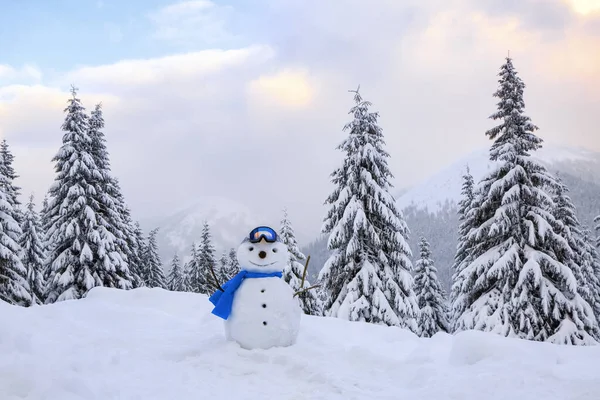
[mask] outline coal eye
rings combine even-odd
[[[249,251],[253,251],[255,249],[253,247],[249,247]]]
[[[275,247],[272,251],[275,253],[278,251]]]

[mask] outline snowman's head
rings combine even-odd
[[[269,273],[282,271],[285,267],[288,261],[289,257],[287,246],[280,241],[279,237],[275,231],[268,227],[257,227],[251,231],[238,248],[237,253],[237,258],[241,268],[251,272],[260,272]]]

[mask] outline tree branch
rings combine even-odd
[[[220,290],[222,292],[224,292],[224,290],[219,283],[218,279],[212,266],[212,265],[208,264],[210,265],[208,265],[212,275],[215,282],[216,288]]]

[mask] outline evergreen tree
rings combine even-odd
[[[42,204],[42,208],[39,215],[40,221],[40,238],[42,242],[43,251],[44,257],[44,261],[42,265],[43,273],[43,279],[46,286],[48,280],[50,276],[50,265],[48,261],[47,263],[47,258],[50,253],[52,249],[52,243],[48,237],[47,230],[51,224],[49,220],[48,221],[49,209],[48,196],[47,193],[44,197]]]
[[[98,213],[101,218],[110,221],[109,228],[114,237],[121,256],[126,262],[132,277],[132,287],[138,287],[141,282],[136,266],[131,264],[138,260],[139,256],[135,254],[136,250],[135,227],[132,220],[130,210],[126,203],[117,178],[112,175],[109,152],[106,146],[106,139],[103,130],[105,126],[101,104],[97,104],[91,114],[89,121],[90,154],[102,178],[103,202],[106,206],[101,208]]]
[[[145,286],[152,288],[161,288],[166,289],[166,280],[163,269],[162,262],[159,255],[157,241],[157,234],[160,228],[155,228],[149,232],[147,243],[144,247],[143,261],[145,265],[145,272],[143,276],[145,280]]]
[[[302,278],[304,274],[304,265],[299,261],[306,261],[306,256],[300,251],[286,208],[283,211],[284,214],[281,222],[280,235],[282,241],[287,247],[289,254],[289,260],[283,272],[283,278],[292,288],[296,292],[301,290]],[[299,300],[305,314],[310,315],[322,315],[322,304],[315,291],[311,290],[307,290],[298,295]],[[303,289],[305,289],[311,286],[309,281],[305,277]]]
[[[192,271],[191,269],[195,255],[195,244],[193,244],[192,249],[192,259],[188,262],[184,263],[182,273],[183,277],[182,286],[182,291],[189,292],[193,292],[192,279]]]
[[[457,279],[463,311],[456,324],[457,330],[476,329],[531,340],[575,344],[593,344],[594,321],[589,304],[577,293],[577,282],[571,269],[565,262],[573,254],[567,242],[559,233],[561,224],[552,216],[554,204],[546,188],[556,188],[556,181],[543,166],[530,157],[529,153],[541,147],[542,140],[533,133],[538,129],[524,113],[523,91],[525,86],[515,70],[511,59],[507,58],[500,71],[499,88],[493,95],[499,98],[498,111],[490,117],[495,120],[500,119],[502,123],[486,132],[493,142],[489,158],[498,164],[479,184],[472,206],[474,224],[467,239],[477,244],[468,252],[472,261],[462,269]]]
[[[104,189],[105,181],[91,154],[91,140],[89,134],[89,119],[73,87],[72,96],[66,109],[67,114],[62,129],[64,133],[62,146],[53,159],[56,163],[56,179],[50,190],[46,219],[49,224],[47,232],[52,248],[48,258],[50,272],[47,287],[46,303],[84,297],[91,288],[101,286],[128,289],[132,287],[132,278],[126,262],[123,258],[114,231],[113,221],[104,217],[105,209],[113,207]]]
[[[229,260],[227,252],[224,251],[222,254],[218,264],[219,265],[218,269],[218,273],[216,269],[215,272],[216,273],[219,280],[218,284],[222,285],[225,281],[226,282],[230,279],[229,274]]]
[[[0,169],[0,300],[16,305],[23,306],[29,306],[32,302],[31,289],[27,280],[27,271],[21,260],[21,248],[19,245],[19,239],[22,234],[21,228],[14,218],[15,212],[8,195],[5,193],[5,189],[8,185],[8,179],[4,174],[5,172]]]
[[[237,258],[237,252],[235,248],[231,248],[229,252],[229,261],[228,265],[229,269],[229,273],[228,274],[230,279],[234,276],[240,272],[240,267],[239,262]]]
[[[462,197],[458,205],[459,225],[457,249],[454,259],[452,281],[451,295],[450,302],[452,308],[450,318],[451,330],[454,331],[454,325],[457,319],[464,311],[465,307],[464,298],[460,296],[460,290],[462,282],[458,279],[462,278],[461,272],[469,263],[473,261],[469,256],[471,250],[475,244],[472,239],[470,241],[468,234],[475,224],[474,218],[475,214],[471,213],[474,196],[474,180],[467,166],[467,172],[462,176],[463,181],[461,195]]]
[[[136,221],[133,225],[132,233],[130,235],[130,249],[131,253],[129,263],[130,270],[134,279],[133,288],[144,287],[148,278],[147,273],[148,269],[146,268],[145,261],[146,248],[145,244],[143,231],[138,221]]]
[[[584,262],[592,268],[587,267],[583,269],[590,274],[585,277],[588,282],[590,293],[590,303],[594,311],[596,321],[600,321],[600,258],[596,249],[593,243],[592,233],[585,227],[583,227],[583,239],[582,241],[584,249]],[[596,338],[600,341],[600,336]]]
[[[575,207],[568,194],[569,190],[558,176],[554,199],[555,206],[553,214],[556,219],[560,224],[558,233],[565,238],[571,250],[567,257],[563,261],[566,265],[570,267],[577,282],[577,289],[580,296],[596,311],[600,309],[600,282],[594,271],[594,261],[593,256],[588,247],[583,229],[576,215]],[[597,329],[594,336],[600,340],[600,328],[597,323],[598,319],[592,323]]]
[[[210,271],[206,269],[206,263],[203,264],[203,261],[201,256],[203,244],[197,245],[194,243],[191,250],[190,259],[186,265],[187,277],[186,286],[188,291],[196,293],[212,293],[214,290],[212,275],[209,279]]]
[[[167,288],[172,291],[184,291],[184,277],[182,268],[180,262],[179,258],[176,254],[172,259],[171,266],[171,270],[168,276]]]
[[[12,218],[21,226],[24,217],[21,208],[20,210],[21,203],[19,200],[20,193],[21,188],[15,185],[15,180],[19,177],[16,173],[13,166],[14,157],[5,138],[0,144],[0,172],[5,177],[0,184],[2,189],[7,196],[7,199],[11,206],[12,214]]]
[[[323,225],[322,233],[329,234],[328,247],[333,253],[320,272],[320,278],[328,297],[325,306],[325,315],[338,317],[354,321],[361,321],[399,326],[415,331],[418,308],[412,286],[410,250],[407,242],[409,231],[394,198],[390,193],[392,175],[387,164],[388,153],[384,150],[383,130],[377,125],[378,113],[369,112],[370,102],[364,101],[356,90],[354,99],[357,104],[349,111],[355,118],[343,128],[350,131],[348,137],[337,147],[346,154],[342,166],[331,173],[335,189],[326,201],[330,206]]]
[[[218,273],[215,269],[216,264],[214,255],[215,251],[211,241],[212,240],[208,223],[205,220],[203,227],[200,245],[198,255],[199,273],[201,278],[196,281],[196,286],[199,293],[212,294],[217,287],[216,284],[221,284],[224,282],[214,282],[214,278],[210,270],[212,267],[216,275]]]
[[[437,270],[431,257],[430,245],[424,237],[420,238],[420,258],[416,263],[414,284],[417,301],[420,310],[419,319],[419,335],[423,337],[431,337],[438,332],[449,332],[448,315],[448,309],[444,291],[439,282],[437,275]]]
[[[42,236],[41,223],[35,208],[33,195],[31,195],[27,206],[27,210],[24,217],[22,232],[19,243],[22,250],[22,262],[27,272],[27,278],[33,303],[38,304],[43,304],[45,292],[44,269],[44,244]]]
[[[596,247],[600,247],[600,216],[599,214],[594,220],[595,223],[597,224],[595,228],[596,231],[599,232],[597,235],[596,242]]]

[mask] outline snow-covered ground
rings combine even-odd
[[[173,293],[157,289],[137,289],[129,292],[96,287],[86,299],[33,308],[19,308],[0,303],[0,400],[25,399],[64,400],[87,399],[167,400],[202,399],[306,399],[475,400],[511,399],[534,400],[600,400],[600,347],[570,347],[508,339],[479,332],[466,332],[455,336],[440,334],[430,339],[421,339],[401,329],[325,318],[304,317],[298,343],[293,347],[256,351],[244,350],[224,339],[222,321],[210,314],[211,306],[205,296],[186,293]]]

